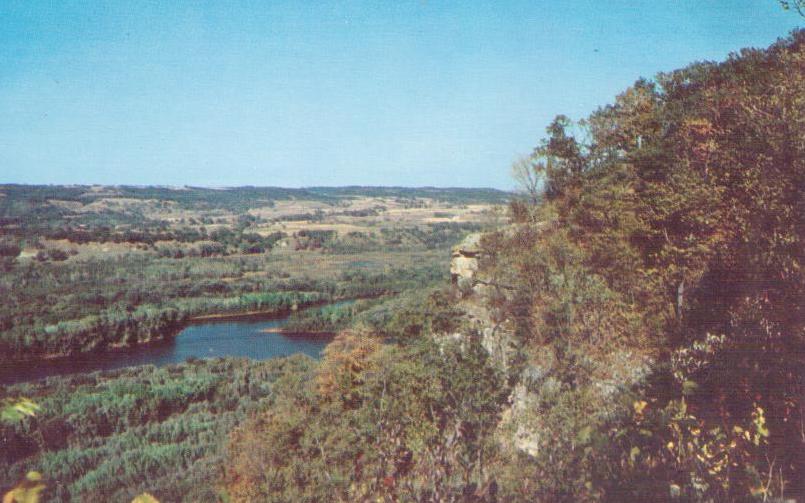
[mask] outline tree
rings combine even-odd
[[[789,10],[793,7],[801,16],[805,17],[805,0],[779,0],[781,5],[784,10]]]
[[[540,176],[540,171],[536,169],[530,157],[521,157],[513,162],[511,169],[511,174],[521,190],[526,194],[530,203],[535,205],[539,200],[541,183]]]
[[[803,112],[805,108],[805,33],[798,31],[766,50],[745,50],[720,64],[700,63],[657,77],[653,83],[641,80],[582,123],[588,135],[582,142],[569,132],[576,125],[559,115],[547,129],[548,136],[535,151],[546,178],[546,199],[526,212],[537,216],[514,230],[496,249],[497,274],[516,288],[506,307],[524,343],[550,352],[556,360],[551,364],[558,379],[578,394],[613,369],[609,357],[621,350],[649,355],[659,364],[651,378],[664,384],[640,389],[633,402],[647,404],[643,414],[609,426],[628,442],[601,445],[595,455],[613,453],[618,460],[594,462],[598,466],[628,467],[598,476],[602,487],[643,487],[639,500],[674,490],[693,499],[736,500],[756,494],[764,497],[799,494],[802,467],[802,387],[805,341],[801,303],[805,281],[801,267],[803,190],[805,183]],[[532,472],[549,500],[566,490],[593,497],[597,491],[567,487],[562,480],[591,460],[572,453],[555,462],[556,467]],[[574,425],[569,408],[560,399],[539,413],[542,426],[558,418]]]

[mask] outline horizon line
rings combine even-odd
[[[249,188],[256,189],[312,190],[319,189],[420,189],[443,190],[487,190],[508,193],[517,191],[513,189],[509,190],[486,186],[447,186],[425,185],[358,185],[354,184],[346,185],[283,186],[275,185],[190,185],[150,184],[114,184],[92,183],[27,183],[7,182],[0,183],[0,187],[59,187],[80,188],[85,187],[134,188],[138,189],[157,188],[175,190],[191,190],[195,189],[212,190],[229,190]]]

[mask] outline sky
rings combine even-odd
[[[229,1],[74,1],[0,0],[0,183],[255,186],[373,185],[513,188],[509,166],[518,156],[532,151],[553,116],[562,113],[578,120],[608,102],[636,80],[705,60],[720,60],[742,47],[766,47],[804,22],[797,13],[783,11],[776,0],[518,1]]]

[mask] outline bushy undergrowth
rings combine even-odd
[[[289,358],[256,362],[245,360],[201,360],[157,369],[149,366],[79,376],[51,378],[42,383],[18,385],[2,389],[3,395],[26,396],[39,406],[35,416],[0,424],[0,492],[11,487],[30,470],[44,473],[46,486],[42,501],[130,501],[137,494],[147,490],[161,501],[215,501],[219,498],[216,485],[222,475],[226,435],[249,414],[274,400],[274,389],[278,381],[310,371],[313,361],[303,355]]]

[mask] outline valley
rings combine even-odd
[[[0,225],[4,254],[0,293],[7,299],[0,310],[0,348],[9,360],[34,360],[134,346],[172,337],[188,320],[203,316],[251,313],[274,316],[305,306],[360,297],[389,295],[446,277],[445,259],[451,246],[467,233],[494,225],[499,212],[494,209],[509,197],[502,191],[464,189],[270,189],[246,188],[225,190],[112,187],[42,187],[0,186]]]

